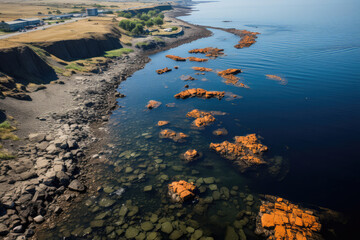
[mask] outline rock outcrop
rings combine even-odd
[[[168,129],[163,129],[159,134],[160,138],[165,138],[170,139],[176,142],[182,142],[186,141],[185,138],[189,138],[187,137],[189,136],[181,132],[178,133],[172,130]]]
[[[208,48],[196,49],[190,50],[189,53],[199,53],[206,54],[207,57],[213,57],[215,58],[219,56],[219,55],[223,55],[224,53],[224,49],[213,48],[211,47],[206,47]]]
[[[193,57],[188,57],[189,61],[198,62],[206,62],[209,60],[207,59]]]
[[[227,141],[218,144],[214,143],[210,143],[210,148],[218,153],[225,158],[230,160],[237,166],[238,166],[240,171],[243,172],[249,168],[255,166],[261,165],[266,163],[262,157],[263,153],[269,149],[267,147],[261,144],[255,134],[251,134],[244,136],[235,136],[235,143],[231,143]]]
[[[165,69],[160,69],[155,71],[159,74],[161,74],[172,71],[173,70],[167,67],[163,68]]]
[[[321,229],[321,225],[318,217],[315,216],[314,211],[306,209],[303,209],[287,200],[273,196],[266,195],[264,200],[262,202],[256,223],[256,233],[265,237],[268,239],[299,239],[303,240],[310,239],[323,239],[319,233]]]
[[[166,55],[166,57],[176,61],[186,61],[186,58],[178,57],[180,56],[170,55]]]
[[[240,49],[246,47],[250,47],[252,45],[256,42],[257,35],[261,33],[255,32],[253,32],[245,30],[241,30],[240,32],[240,36],[241,38],[238,44],[233,47]]]
[[[192,69],[196,71],[206,72],[210,72],[213,70],[211,68],[199,67],[192,67]]]
[[[150,100],[146,106],[148,109],[151,109],[158,108],[161,104],[162,103],[154,100]]]
[[[225,83],[230,84],[232,84],[239,87],[249,88],[243,83],[239,83],[240,78],[235,76],[237,74],[242,72],[241,69],[229,69],[222,71],[218,72],[218,75],[222,77],[226,80]]]
[[[225,96],[225,92],[223,90],[222,92],[218,91],[207,91],[203,89],[199,88],[195,89],[196,88],[190,89],[181,92],[173,96],[176,98],[180,98],[183,99],[195,97],[204,98],[217,98],[220,100]]]
[[[181,180],[177,182],[172,182],[172,183],[168,185],[168,193],[172,200],[172,201],[177,202],[184,202],[192,199],[195,197],[195,193],[196,187],[193,183],[189,183],[183,180]]]
[[[195,118],[196,118],[193,123],[196,127],[202,127],[206,126],[210,124],[216,120],[215,117],[212,116],[211,113],[202,111],[197,110],[199,109],[195,109],[185,115],[188,117]]]
[[[199,158],[200,155],[199,154],[197,151],[198,150],[192,149],[188,150],[184,153],[184,155],[183,156],[186,162],[192,162]]]

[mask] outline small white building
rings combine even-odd
[[[172,32],[173,31],[172,28],[167,28],[163,30],[166,32]]]

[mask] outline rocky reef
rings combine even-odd
[[[159,74],[161,74],[172,71],[173,70],[167,67],[163,68],[165,69],[160,69],[155,71]]]
[[[207,57],[211,57],[216,58],[221,55],[224,55],[224,49],[213,48],[211,47],[206,47],[208,48],[196,49],[190,50],[189,53],[199,53],[206,54]]]
[[[262,157],[263,153],[269,149],[267,147],[261,144],[255,134],[250,134],[245,136],[235,136],[235,143],[231,143],[227,141],[222,142],[217,144],[213,143],[210,144],[210,148],[218,153],[225,158],[231,160],[235,165],[239,167],[239,169],[242,173],[251,167],[261,165],[266,163]]]
[[[170,55],[166,55],[166,57],[176,61],[186,61],[186,58],[178,57],[180,56]]]
[[[172,201],[177,202],[184,202],[192,199],[195,197],[195,193],[196,187],[193,183],[189,183],[183,180],[181,180],[177,182],[175,181],[168,185],[168,193],[172,200]]]
[[[158,108],[162,103],[158,101],[152,100],[150,100],[146,106],[149,110],[150,109]]]
[[[197,109],[195,109],[185,115],[188,117],[195,118],[194,122],[192,123],[197,127],[202,127],[206,126],[210,124],[216,120],[215,117],[208,112],[200,111]]]
[[[199,88],[195,89],[196,88],[190,89],[181,92],[173,96],[176,98],[180,98],[183,99],[195,97],[206,98],[217,98],[220,100],[225,96],[225,92],[223,90],[222,92],[218,91],[207,91],[203,89]]]
[[[172,130],[168,129],[163,129],[159,134],[160,138],[165,138],[170,139],[176,142],[184,142],[186,137],[187,139],[188,137],[189,136],[181,132],[178,133]]]
[[[256,223],[256,229],[255,233],[263,236],[269,239],[299,239],[303,240],[310,239],[323,239],[320,235],[321,225],[318,217],[316,217],[313,210],[303,209],[287,200],[273,196],[266,195],[264,200],[262,202]]]
[[[210,68],[200,67],[192,67],[193,70],[198,71],[205,72],[209,72],[214,71]]]

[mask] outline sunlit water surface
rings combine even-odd
[[[193,7],[196,11],[182,19],[192,23],[210,26],[243,29],[260,32],[257,43],[249,48],[237,49],[232,47],[239,41],[239,37],[219,30],[213,30],[213,36],[163,52],[151,56],[152,61],[121,85],[119,91],[127,96],[118,101],[122,107],[114,112],[108,125],[111,142],[109,149],[113,152],[107,156],[115,166],[106,167],[97,184],[107,189],[95,197],[90,196],[73,208],[70,219],[45,233],[43,237],[60,238],[66,236],[90,238],[110,237],[121,238],[128,225],[146,220],[153,214],[190,226],[189,218],[197,221],[206,236],[222,239],[227,225],[231,225],[240,210],[252,211],[256,215],[258,204],[258,194],[268,194],[281,196],[295,202],[310,206],[321,206],[343,212],[351,221],[340,234],[354,235],[351,225],[357,222],[350,217],[360,213],[357,207],[359,188],[359,163],[360,82],[360,53],[359,2],[350,0],[288,1],[244,1],[222,0],[217,2],[206,2]],[[233,137],[255,133],[263,137],[262,142],[270,148],[265,157],[275,167],[270,174],[268,168],[262,168],[249,174],[242,174],[226,160],[208,149],[211,142],[232,141]],[[237,193],[226,200],[222,199],[206,205],[208,209],[202,214],[191,204],[176,208],[166,196],[167,184],[173,180],[182,179],[195,181],[203,177],[215,177],[218,188],[225,187],[230,190],[238,186]],[[175,99],[173,95],[181,91],[186,83],[192,88],[200,88],[230,92],[239,95],[242,99]],[[177,62],[164,57],[169,54],[185,57],[192,56],[186,52],[193,48],[211,47],[225,48],[225,55],[205,63]],[[240,68],[244,71],[239,76],[249,89],[228,85],[215,73],[211,72],[204,75],[195,75],[192,66],[201,66],[219,70],[230,68]],[[185,114],[195,108],[208,111],[221,111],[228,114],[216,117],[217,121],[204,129],[194,129]],[[177,143],[159,138],[158,134],[161,129],[155,125],[160,120],[171,121],[167,128],[187,133],[190,137],[186,143]],[[189,148],[194,148],[203,153],[203,158],[189,166],[178,157]],[[128,217],[120,224],[119,210],[124,203],[136,212],[135,217]],[[168,66],[172,68],[177,65],[180,69],[158,76],[154,70]],[[160,107],[150,111],[144,107],[150,99],[162,102]],[[116,201],[111,207],[98,207],[99,201],[104,197]],[[243,229],[249,239],[255,239],[254,226],[250,224]],[[226,136],[213,136],[212,131],[218,128],[226,128],[230,133]],[[90,223],[97,219],[104,220],[102,228],[93,227],[88,235]],[[266,78],[266,74],[278,75],[287,80],[283,83]],[[182,75],[190,75],[198,79],[191,82],[181,80]],[[208,189],[199,196],[205,198],[214,194]],[[249,193],[255,197],[254,205],[246,201]],[[152,193],[144,192],[142,188],[152,184]],[[122,188],[126,191],[119,196],[113,192]],[[169,103],[176,103],[174,108],[165,107]],[[130,166],[133,171],[125,174],[125,169]]]

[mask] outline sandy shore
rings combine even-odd
[[[211,36],[211,32],[204,27],[192,25],[175,18],[189,13],[189,9],[177,8],[166,14],[175,25],[181,26],[184,30],[184,34],[174,38],[164,38],[165,45],[151,50],[143,51],[139,50],[126,56],[115,59],[100,74],[77,74],[70,77],[60,77],[57,84],[48,84],[46,89],[31,93],[32,101],[20,101],[9,97],[0,101],[0,109],[5,110],[6,114],[14,117],[18,123],[16,134],[22,139],[14,143],[6,143],[5,147],[18,155],[16,159],[1,162],[0,190],[1,210],[9,209],[6,214],[0,217],[0,235],[5,236],[9,239],[15,239],[20,236],[36,238],[36,229],[53,227],[59,219],[66,219],[66,209],[81,198],[81,193],[85,191],[97,191],[92,183],[95,166],[103,161],[101,157],[107,134],[104,127],[112,111],[118,107],[116,99],[123,96],[117,90],[119,84],[136,71],[144,67],[150,60],[148,55],[184,44],[200,38]]]

